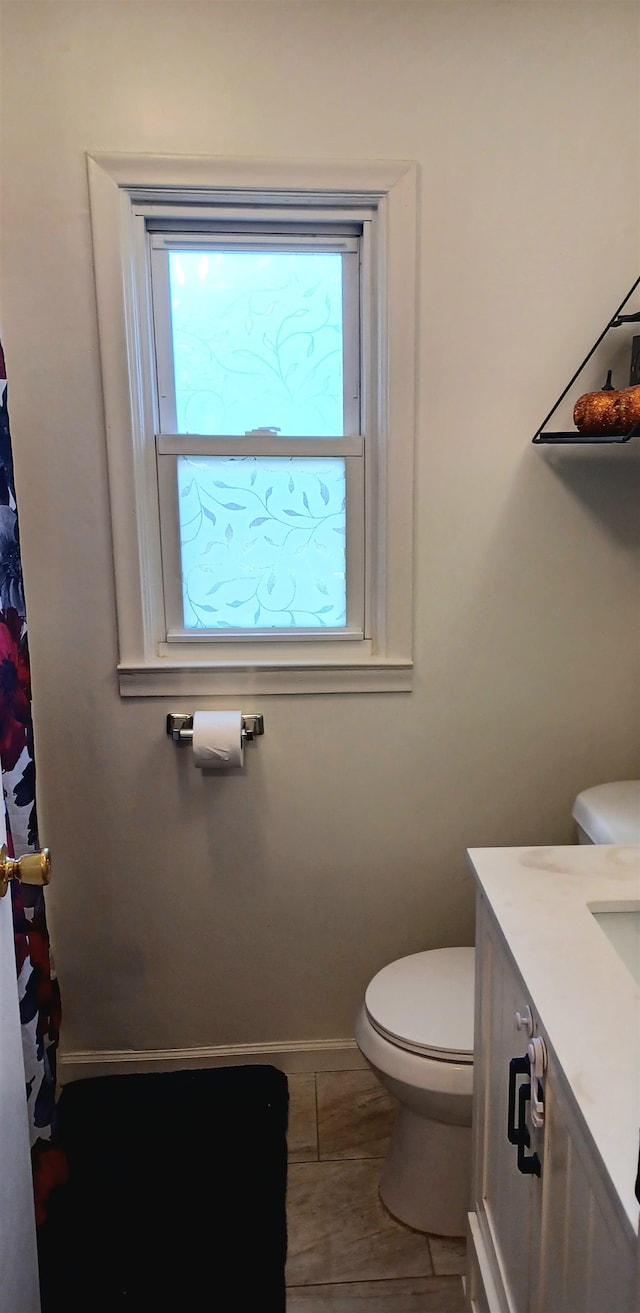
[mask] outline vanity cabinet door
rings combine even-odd
[[[635,1237],[630,1237],[579,1122],[547,1036],[538,1024],[535,1031],[545,1040],[548,1060],[544,1080],[544,1127],[534,1132],[527,1118],[531,1142],[526,1154],[538,1153],[541,1176],[520,1174],[516,1149],[507,1138],[509,1061],[527,1052],[528,1035],[516,1025],[516,1013],[522,1013],[527,1001],[526,991],[497,930],[491,913],[480,895],[477,909],[476,1002],[474,1080],[472,1205],[469,1220],[469,1251],[467,1306],[469,1313],[632,1313],[636,1262]]]
[[[525,1055],[529,1036],[517,1028],[516,1013],[522,1011],[527,1000],[521,983],[506,956],[482,899],[479,900],[477,926],[476,1033],[478,1039],[474,1059],[474,1159],[472,1249],[477,1258],[477,1270],[486,1269],[494,1285],[495,1313],[529,1313],[536,1288],[540,1231],[541,1185],[539,1177],[521,1174],[517,1165],[517,1149],[507,1138],[510,1059]],[[471,1290],[469,1309],[481,1309],[487,1304],[493,1313],[488,1293],[489,1280],[479,1281],[476,1272],[476,1291]],[[528,1151],[544,1156],[541,1135],[536,1135]]]
[[[609,1310],[621,1313],[632,1310],[635,1260],[634,1246],[625,1236],[624,1229],[616,1215],[609,1193],[597,1171],[581,1130],[562,1091],[562,1085],[550,1050],[545,1087],[545,1119],[547,1128],[542,1193],[541,1241],[535,1313],[604,1313]]]

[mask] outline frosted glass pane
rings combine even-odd
[[[345,466],[344,458],[178,457],[177,466],[184,628],[239,628],[256,630],[277,628],[344,626],[346,621]]]
[[[285,436],[341,436],[343,432],[343,355],[342,256],[338,253],[190,250],[169,252],[172,338],[178,432],[236,436],[257,428],[276,427]]]

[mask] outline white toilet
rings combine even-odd
[[[576,822],[579,842],[595,844],[622,843],[640,843],[640,779],[604,784],[587,789],[577,796],[573,810],[573,817]]]
[[[395,1218],[416,1230],[443,1235],[464,1235],[470,1192],[475,949],[459,947],[427,951],[405,957],[383,968],[370,982],[355,1027],[356,1044],[384,1087],[399,1101],[388,1154],[382,1170],[379,1196]]]
[[[370,982],[354,1028],[357,1046],[384,1087],[399,1101],[389,1151],[381,1173],[380,1197],[391,1214],[413,1229],[443,1236],[464,1236],[470,1192],[474,1006],[474,949],[457,947],[426,951],[405,957],[384,967]],[[625,781],[588,788],[578,796],[573,811],[581,843],[640,843],[640,781]]]

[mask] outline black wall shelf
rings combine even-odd
[[[562,445],[586,445],[623,444],[629,442],[631,438],[640,435],[640,421],[626,435],[595,435],[591,436],[582,434],[576,429],[569,431],[545,431],[545,427],[551,419],[608,333],[624,324],[636,322],[640,325],[640,313],[628,315],[622,313],[633,294],[640,285],[640,277],[638,277],[577,370],[540,426],[532,440],[533,444]]]

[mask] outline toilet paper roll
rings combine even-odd
[[[194,764],[201,769],[214,770],[243,766],[244,746],[242,731],[242,715],[241,711],[231,711],[211,711],[195,712],[193,718],[193,734],[192,745]]]

